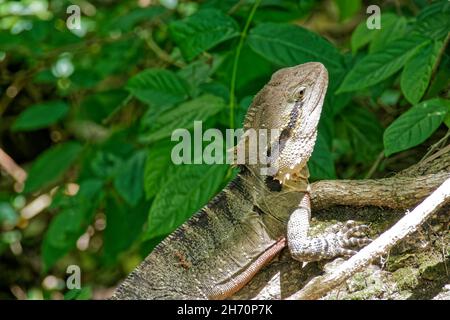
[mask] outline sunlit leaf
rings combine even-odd
[[[149,131],[143,134],[141,140],[147,142],[153,142],[170,136],[175,129],[181,128],[188,129],[192,128],[195,120],[203,121],[216,114],[225,107],[225,103],[223,99],[212,95],[207,94],[182,104],[173,109],[172,109],[158,117]]]
[[[248,38],[248,43],[253,50],[270,61],[283,66],[291,66],[311,61],[315,61],[322,62],[329,69],[342,69],[342,57],[339,51],[329,42],[315,33],[301,27],[287,24],[264,23],[257,26],[250,31]]]
[[[427,44],[428,40],[426,38],[418,37],[408,37],[393,42],[383,50],[368,55],[359,61],[347,75],[344,80],[338,91],[339,92],[354,91],[366,88],[378,83],[392,75],[402,68],[408,59],[414,52],[418,48]]]
[[[450,101],[445,99],[435,98],[437,99],[428,100],[414,106],[394,121],[386,130],[383,137],[386,157],[394,153],[408,149],[421,143],[427,139],[440,125],[449,111]]]
[[[224,41],[239,35],[239,29],[237,24],[231,17],[226,15],[220,11],[215,9],[204,9],[182,20],[172,22],[169,26],[170,33],[180,49],[186,59],[191,60],[200,53],[207,50]]]
[[[433,41],[422,47],[410,58],[406,64],[401,76],[401,88],[406,98],[410,103],[414,104],[418,103],[424,94],[428,86],[431,77],[432,71],[436,68],[436,64],[439,54],[443,46],[443,41]]]
[[[182,101],[187,98],[189,90],[189,86],[186,81],[171,71],[163,69],[147,69],[132,77],[127,84],[127,89],[140,100],[152,106],[159,106],[172,105]]]

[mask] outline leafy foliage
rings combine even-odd
[[[409,110],[403,114],[390,125],[385,131],[384,138],[385,152],[387,156],[396,152],[404,150],[423,142],[437,129],[444,119],[450,109],[450,105],[449,101],[441,99],[431,99],[433,100],[424,101],[414,106]]]
[[[42,104],[31,106],[22,113],[20,115],[16,120],[12,127],[13,131],[30,131],[46,127],[64,118],[69,110],[69,106],[61,101],[53,101]]]
[[[189,164],[177,165],[170,160],[174,144],[170,137],[177,127],[193,131],[194,121],[202,121],[203,129],[217,128],[224,132],[233,118],[241,121],[253,97],[278,68],[319,60],[328,68],[330,79],[315,149],[308,165],[313,179],[360,178],[369,173],[380,176],[402,168],[403,160],[415,153],[419,159],[426,148],[444,135],[450,126],[448,33],[450,29],[450,3],[446,1],[418,1],[398,8],[388,3],[382,7],[381,29],[367,29],[364,3],[360,0],[321,2],[306,0],[262,1],[251,16],[255,1],[180,1],[169,9],[168,1],[141,7],[134,1],[82,3],[82,29],[70,31],[66,26],[66,1],[52,1],[31,12],[24,5],[8,1],[0,3],[0,11],[6,15],[0,25],[1,98],[0,105],[0,147],[25,169],[28,175],[24,183],[7,178],[0,180],[0,254],[11,256],[18,243],[40,256],[42,265],[29,262],[36,274],[65,276],[65,267],[74,262],[81,265],[93,287],[67,291],[65,299],[83,299],[91,297],[96,286],[111,286],[138,264],[158,242],[204,205],[234,176],[226,165]],[[23,217],[23,209],[39,196],[50,197],[51,201],[28,218]],[[43,289],[45,299],[62,288]],[[41,286],[42,279],[33,279],[23,286]],[[349,28],[359,21],[358,26],[349,33]]]

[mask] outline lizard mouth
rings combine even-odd
[[[281,184],[285,184],[289,182],[302,181],[306,178],[303,173],[302,175],[302,170],[305,166],[300,162],[290,167],[290,168],[278,170],[278,172],[275,176],[274,178],[278,180]]]

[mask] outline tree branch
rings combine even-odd
[[[416,231],[429,217],[450,200],[450,177],[442,185],[429,196],[410,213],[406,212],[406,215],[390,229],[384,233],[373,242],[359,251],[359,252],[341,265],[335,270],[323,276],[316,277],[298,292],[290,296],[288,299],[317,299],[321,297],[331,290],[335,288],[357,272],[371,263],[376,258],[388,252],[389,249],[408,235]]]

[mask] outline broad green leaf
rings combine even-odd
[[[429,84],[432,72],[436,68],[436,64],[439,54],[443,47],[443,41],[433,41],[422,47],[407,61],[401,76],[401,88],[407,100],[412,104],[418,103],[424,94]]]
[[[314,150],[308,163],[308,167],[310,171],[312,179],[331,179],[336,178],[336,174],[332,154],[324,136],[319,131],[315,145]]]
[[[382,142],[383,129],[379,121],[373,113],[361,107],[349,106],[340,114],[336,123],[336,133],[337,137],[349,142],[353,159],[359,162],[365,163],[373,161],[382,150]]]
[[[420,37],[410,37],[406,38],[403,38],[390,44],[384,50],[368,55],[359,61],[347,75],[337,92],[339,93],[343,92],[360,90],[369,87],[386,79],[401,69],[408,59],[414,52],[419,47],[427,44],[428,40]]]
[[[75,247],[77,240],[86,230],[94,215],[94,211],[96,208],[100,199],[103,183],[101,180],[91,179],[80,183],[80,188],[78,192],[62,209],[51,221],[50,225],[44,237],[42,244],[42,257],[46,271],[57,261]]]
[[[147,199],[149,199],[156,195],[162,185],[170,174],[170,170],[171,171],[175,170],[175,166],[171,163],[171,149],[172,149],[170,144],[158,144],[160,145],[151,146],[148,154],[146,163],[145,167],[144,180],[144,187]]]
[[[354,54],[361,48],[370,43],[375,36],[378,29],[368,29],[367,26],[365,18],[356,28],[353,32],[351,36],[351,45],[352,53]]]
[[[424,20],[436,14],[443,13],[450,13],[450,2],[446,0],[437,0],[439,1],[434,1],[424,7],[423,8],[417,17],[418,20]]]
[[[33,192],[40,188],[42,188],[54,183],[73,163],[79,155],[82,149],[82,145],[77,142],[72,141],[57,145],[47,150],[38,157],[30,168],[24,189],[25,193]]]
[[[118,198],[110,195],[106,200],[106,206],[105,210],[106,218],[106,227],[104,234],[103,261],[106,263],[111,263],[116,261],[118,254],[125,250],[127,250],[133,243],[143,232],[143,226],[147,219],[148,213],[148,205],[141,202],[141,203],[130,210],[129,206]]]
[[[186,99],[189,92],[189,84],[183,79],[171,71],[163,69],[147,69],[137,74],[130,79],[129,80],[126,88],[136,97],[140,100],[152,106],[160,106],[173,105]]]
[[[450,29],[450,1],[437,1],[429,6],[425,7],[417,17],[417,23],[411,33],[417,33],[423,36],[427,36],[433,39],[438,40],[443,40],[447,35]]]
[[[135,206],[141,198],[143,194],[144,190],[143,186],[144,178],[144,168],[147,155],[145,151],[141,151],[136,153],[129,159],[119,168],[117,173],[114,179],[114,185],[116,189],[119,193],[126,201],[130,206]]]
[[[158,117],[148,133],[147,131],[142,137],[142,141],[147,142],[153,142],[170,136],[175,129],[182,128],[189,129],[193,127],[193,124],[195,120],[203,121],[216,114],[225,107],[225,103],[223,99],[212,95],[207,94],[182,104],[173,109],[172,109]]]
[[[430,100],[424,101],[414,106],[394,121],[386,130],[383,138],[385,150],[385,155],[388,156],[394,153],[408,149],[421,143],[427,139],[440,126],[448,112],[450,104],[450,101],[443,99],[437,98]]]
[[[169,173],[167,180],[161,187],[159,192],[156,196],[150,209],[148,217],[148,229],[146,234],[146,238],[151,238],[171,232],[185,221],[194,213],[205,205],[217,191],[222,182],[228,167],[225,165],[182,165],[177,167],[175,171]]]
[[[178,45],[184,57],[189,61],[202,52],[207,50],[224,41],[239,35],[239,28],[237,23],[230,17],[218,10],[214,9],[206,9],[199,11],[195,14],[180,21],[174,21],[169,26],[169,30],[172,37]]]
[[[248,36],[248,43],[253,50],[267,59],[272,62],[284,66],[291,66],[311,61],[315,61],[322,62],[330,70],[341,69],[343,64],[342,54],[329,42],[315,33],[301,27],[287,24],[264,23],[257,26],[251,30]]]
[[[393,17],[393,19],[386,19],[385,15],[381,15],[381,30],[380,28],[371,42],[369,48],[369,54],[384,50],[387,46],[395,40],[402,38],[404,36],[407,29],[407,20],[405,17],[401,17],[391,14]]]
[[[40,104],[37,104],[30,107],[20,114],[14,123],[12,127],[13,131],[29,131],[44,128],[48,126],[57,122],[65,117],[69,110],[69,106],[65,102],[61,101],[51,101]]]

